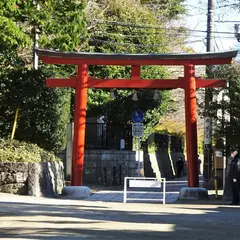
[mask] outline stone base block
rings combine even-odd
[[[179,194],[179,199],[186,200],[194,200],[207,199],[208,197],[208,193],[207,189],[198,187],[184,187],[186,188],[181,188]]]
[[[65,196],[75,198],[79,198],[81,199],[89,197],[91,193],[90,188],[89,188],[85,186],[67,186],[63,188],[62,195]]]

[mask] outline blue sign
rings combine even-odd
[[[143,113],[141,110],[137,110],[133,112],[132,115],[132,121],[136,123],[139,123],[143,121],[143,116],[144,118]]]

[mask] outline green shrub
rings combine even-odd
[[[53,153],[47,151],[39,147],[35,144],[28,143],[15,140],[12,141],[0,138],[0,162],[30,162],[35,163],[42,162],[46,162],[61,161],[60,159],[56,157]]]

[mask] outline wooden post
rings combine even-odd
[[[87,97],[87,93],[88,71],[88,66],[85,64],[83,64],[78,66],[78,73],[76,85],[75,101],[74,124],[74,134],[73,147],[72,170],[72,176],[71,185],[74,186],[81,186],[82,184],[83,173],[84,157],[85,134],[86,122],[86,115]]]

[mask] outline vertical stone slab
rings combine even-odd
[[[34,196],[38,197],[42,196],[40,187],[40,183],[41,165],[38,163],[29,163],[28,181],[28,195],[30,196]]]

